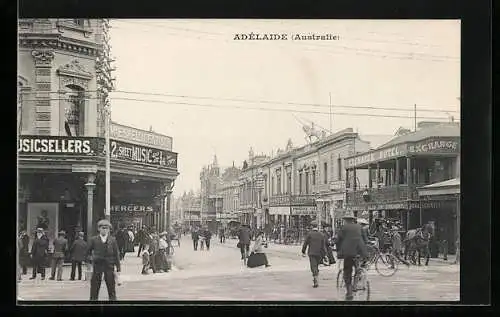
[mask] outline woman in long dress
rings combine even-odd
[[[254,267],[265,265],[265,267],[269,267],[270,265],[268,262],[266,254],[264,252],[263,248],[265,244],[264,243],[264,233],[263,231],[259,231],[256,236],[255,239],[254,243],[251,249],[251,253],[250,257],[255,259],[255,263],[250,263],[253,262],[250,258],[247,262],[247,265]]]

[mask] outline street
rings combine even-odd
[[[320,268],[319,288],[313,289],[308,259],[300,256],[300,246],[285,246],[271,244],[266,251],[271,267],[250,269],[243,266],[235,240],[228,240],[224,245],[213,239],[210,251],[194,251],[189,236],[182,239],[180,248],[175,248],[174,269],[168,273],[140,275],[140,258],[130,252],[126,257],[121,272],[122,285],[117,287],[118,300],[156,300],[160,301],[179,300],[201,300],[268,301],[281,300],[285,301],[308,300],[332,301],[343,300],[344,294],[339,294],[336,288],[337,265]],[[373,270],[368,271],[371,285],[371,301],[459,301],[459,266],[450,264],[442,264],[431,262],[429,267],[401,267],[393,277],[382,277]],[[51,281],[29,280],[29,274],[24,276],[22,281],[18,284],[18,297],[22,300],[87,300],[89,295],[89,283],[84,281],[68,281],[70,268],[66,266],[62,282]],[[99,300],[107,300],[107,292],[104,281],[100,293]]]

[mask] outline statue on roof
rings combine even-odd
[[[303,127],[303,131],[306,133],[306,137],[305,138],[308,143],[312,143],[313,142],[313,138],[315,138],[316,141],[320,139],[321,138],[321,134],[320,131],[316,130],[314,123],[311,123],[311,126],[304,125]]]
[[[293,144],[291,138],[289,138],[286,146],[286,151],[291,151],[289,150],[293,149]]]
[[[411,130],[403,127],[399,127],[397,131],[395,132],[395,136],[400,136],[405,135],[411,133]]]

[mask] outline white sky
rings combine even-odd
[[[329,92],[332,96],[333,112],[333,131],[351,127],[359,130],[360,134],[381,134],[392,135],[399,126],[413,127],[413,105],[417,103],[417,116],[447,118],[449,114],[459,119],[460,71],[460,21],[447,20],[395,21],[345,20],[111,20],[111,55],[116,59],[116,91],[112,95],[112,117],[114,121],[144,129],[152,127],[156,132],[172,136],[174,151],[179,153],[179,176],[176,182],[174,195],[200,187],[199,174],[202,166],[211,163],[216,152],[220,166],[231,166],[233,161],[240,167],[251,145],[255,152],[269,154],[278,148],[284,148],[289,137],[296,146],[305,142],[301,126],[294,115],[304,121],[309,120],[329,130]],[[233,41],[234,33],[257,33],[318,34],[332,33],[341,37],[339,41]],[[342,115],[336,113],[406,116],[408,118],[391,118]],[[244,107],[294,110],[300,113],[251,110]],[[289,103],[323,104],[327,107],[295,105]],[[362,109],[354,107],[396,108],[400,110]],[[176,95],[185,97],[147,95],[143,93]],[[244,99],[250,102],[220,100],[222,99]],[[432,113],[418,109],[435,109]],[[276,103],[262,103],[258,101],[271,101]],[[133,94],[123,92],[141,92]]]

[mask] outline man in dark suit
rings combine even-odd
[[[198,247],[199,235],[199,230],[197,228],[193,228],[192,233],[191,231],[191,236],[193,241],[193,245],[194,251],[196,251]]]
[[[56,275],[56,269],[57,271],[57,281],[62,281],[62,275],[63,267],[62,267],[66,253],[68,249],[68,242],[65,236],[65,232],[61,230],[58,234],[58,238],[54,240],[53,244],[54,246],[54,251],[52,259],[51,268],[51,275],[50,280],[54,280]]]
[[[102,280],[103,273],[110,300],[116,300],[115,277],[114,266],[118,274],[121,270],[120,261],[120,256],[117,242],[115,238],[110,235],[111,223],[107,220],[100,220],[97,225],[99,231],[99,235],[90,238],[88,244],[87,255],[90,255],[93,265],[93,272],[91,280],[90,295],[90,301],[97,301]]]
[[[44,280],[45,278],[45,269],[49,244],[49,240],[46,236],[43,228],[37,228],[36,236],[32,246],[31,253],[33,268],[32,277],[29,279],[35,279],[38,272],[41,274],[41,279]]]
[[[70,249],[70,253],[71,261],[72,265],[71,270],[70,280],[75,280],[75,273],[76,267],[78,270],[78,280],[82,280],[82,262],[86,260],[87,243],[84,240],[84,232],[79,232],[78,237],[73,243]]]
[[[245,255],[245,250],[248,257],[249,253],[251,240],[251,233],[250,228],[246,225],[242,225],[239,232],[238,239],[239,237],[239,241],[238,243],[240,247],[241,257],[242,261],[244,259]]]
[[[352,285],[352,279],[353,269],[355,265],[355,259],[357,255],[360,255],[365,263],[368,256],[366,249],[366,246],[363,240],[361,225],[355,222],[356,219],[353,215],[349,214],[343,217],[344,221],[344,224],[340,230],[338,235],[340,250],[338,256],[344,258],[343,268],[344,278],[346,289],[346,300],[353,300]]]
[[[319,274],[319,270],[318,266],[326,252],[326,241],[325,237],[323,233],[319,232],[317,227],[314,227],[308,234],[306,238],[302,247],[302,253],[304,257],[306,253],[306,249],[308,249],[308,254],[310,263],[310,267],[313,277],[313,286],[314,288],[318,287],[318,282],[317,278]]]
[[[147,243],[148,245],[148,242],[149,232],[147,232],[147,228],[144,224],[141,230],[140,228],[136,238],[139,244],[139,247],[137,257],[139,257],[141,256],[141,252],[144,248]]]

